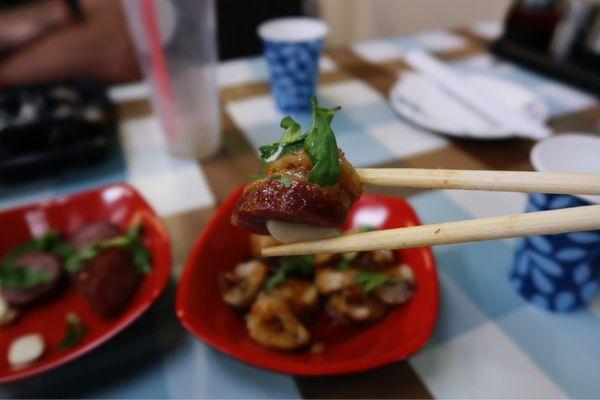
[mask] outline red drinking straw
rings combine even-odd
[[[154,5],[153,0],[139,0],[140,7],[142,15],[142,21],[149,47],[152,70],[152,77],[159,96],[160,105],[158,110],[162,117],[167,135],[172,138],[176,137],[178,132],[173,93],[169,74],[161,40],[158,22]]]

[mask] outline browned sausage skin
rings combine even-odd
[[[50,276],[48,282],[43,283],[29,289],[9,289],[7,288],[2,290],[2,295],[9,305],[16,307],[22,307],[27,306],[45,298],[54,292],[60,284],[63,273],[62,263],[58,258],[51,254],[39,251],[32,251],[16,259],[14,262],[15,267],[22,268],[42,270],[47,271]]]
[[[268,234],[267,220],[298,223],[327,228],[339,228],[343,223],[352,205],[362,195],[362,186],[358,175],[338,146],[330,125],[334,115],[339,108],[326,109],[319,107],[314,97],[311,101],[313,108],[313,124],[307,132],[302,133],[300,125],[289,116],[284,118],[281,123],[284,133],[281,139],[260,148],[261,156],[264,166],[259,179],[247,184],[232,214],[232,223],[250,230],[258,234]]]
[[[105,240],[111,239],[121,234],[119,227],[107,221],[95,221],[85,225],[72,236],[70,240],[71,244],[78,250],[82,250],[87,247]]]
[[[134,294],[141,280],[142,276],[133,265],[131,253],[127,250],[119,247],[110,247],[103,250],[94,258],[87,262],[86,268],[80,273],[78,279],[79,288],[82,294],[88,301],[92,310],[101,316],[110,317],[120,313],[127,305]]]
[[[295,153],[286,155],[272,163],[265,170],[265,175],[270,177],[250,182],[244,189],[243,195],[238,202],[232,215],[232,224],[241,226],[259,234],[268,234],[266,221],[271,220],[306,223],[317,226],[330,227],[339,227],[344,221],[352,204],[361,196],[362,189],[358,176],[341,151],[339,155],[340,165],[340,178],[338,183],[324,187],[308,182],[308,176],[313,164],[303,150]],[[280,179],[273,179],[274,176],[284,176],[290,183],[285,186]]]

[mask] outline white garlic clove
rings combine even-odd
[[[8,353],[8,362],[15,367],[21,367],[31,363],[41,357],[45,349],[45,341],[41,334],[33,333],[19,337],[11,343]]]

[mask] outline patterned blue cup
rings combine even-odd
[[[528,301],[542,308],[555,312],[571,312],[585,307],[598,293],[600,272],[600,231],[591,231],[522,238],[518,240],[515,258],[510,275],[510,281],[517,291]],[[529,197],[526,212],[550,210],[578,206],[589,205],[590,203],[578,197],[568,195],[534,194]]]
[[[327,32],[327,27],[322,21],[310,18],[283,18],[264,23],[259,28],[259,34],[263,41],[265,57],[269,66],[271,91],[278,108],[285,113],[311,110],[310,97],[314,95],[319,69],[319,60],[323,50],[325,36]]]

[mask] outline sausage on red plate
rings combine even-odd
[[[131,253],[127,250],[120,247],[110,247],[103,250],[94,258],[87,262],[86,268],[80,273],[78,279],[79,290],[89,303],[92,310],[101,316],[110,317],[120,313],[127,305],[133,296],[141,280],[142,276],[134,266]]]
[[[339,152],[340,170],[339,181],[332,185],[324,186],[309,182],[308,177],[313,167],[311,160],[305,152],[301,150],[286,155],[269,164],[264,171],[265,178],[254,181],[247,184],[241,197],[237,203],[232,215],[232,224],[248,228],[255,233],[265,235],[269,233],[265,223],[269,220],[303,223],[321,227],[328,227],[335,228],[342,225],[352,205],[361,196],[362,188],[359,177],[354,169],[346,159],[341,151]]]
[[[113,238],[121,234],[119,227],[107,221],[97,221],[86,224],[73,235],[70,240],[71,244],[78,250],[81,250],[96,243]]]
[[[39,251],[34,251],[26,254],[16,259],[13,263],[15,267],[37,270],[42,270],[47,272],[49,276],[48,281],[37,285],[28,289],[17,289],[3,288],[2,295],[8,304],[15,307],[22,307],[27,306],[40,300],[53,293],[60,284],[63,273],[63,269],[61,261],[53,255]]]

